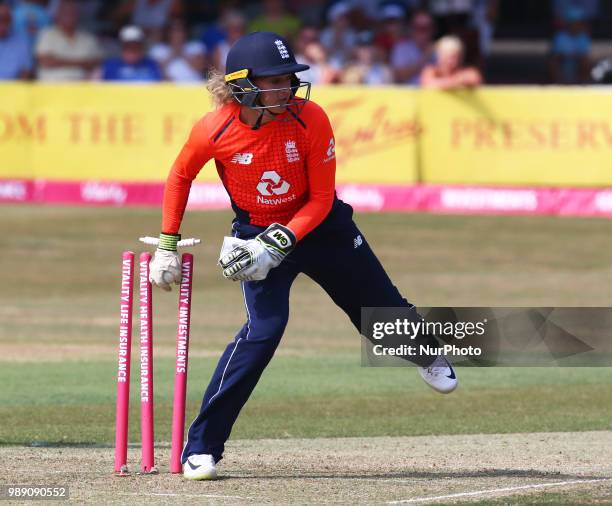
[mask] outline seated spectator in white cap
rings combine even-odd
[[[463,64],[463,45],[460,39],[454,36],[444,36],[436,44],[436,63],[425,67],[421,74],[421,83],[422,87],[427,88],[445,90],[449,90],[479,86],[482,82],[482,77],[478,69],[474,67],[465,67]]]
[[[204,44],[199,41],[189,41],[187,31],[184,22],[178,18],[172,20],[167,28],[164,42],[153,45],[149,51],[149,56],[155,60],[161,68],[165,79],[175,82],[186,83],[203,81],[206,64],[206,50]]]
[[[27,79],[32,76],[32,68],[33,64],[29,44],[25,36],[15,33],[12,29],[12,19],[10,6],[0,3],[0,80],[12,80]]]
[[[41,31],[35,50],[38,61],[38,79],[54,81],[73,80],[81,80],[88,79],[99,63],[101,52],[98,42],[92,34],[79,29],[79,20],[78,5],[72,0],[63,0],[58,7],[55,25]]]
[[[120,32],[119,37],[121,44],[121,52],[119,57],[111,58],[104,61],[101,71],[101,79],[107,81],[138,82],[154,82],[162,80],[162,73],[157,63],[152,59],[146,56],[145,51],[145,36],[143,31],[139,26],[129,25],[122,28]]]
[[[341,1],[331,6],[327,14],[327,19],[329,26],[322,30],[320,37],[320,41],[327,53],[330,61],[333,65],[340,66],[344,65],[350,57],[354,45],[356,41],[356,32],[352,29],[350,24],[349,15],[351,8],[348,2]]]

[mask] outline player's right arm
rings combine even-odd
[[[168,234],[178,234],[187,203],[192,182],[206,162],[213,158],[213,150],[208,130],[205,123],[206,117],[198,121],[192,129],[188,139],[181,150],[170,170],[165,186],[163,202],[162,232]]]
[[[170,283],[180,284],[181,279],[181,269],[179,256],[177,252],[177,243],[180,238],[179,232],[189,195],[192,182],[206,162],[213,157],[213,151],[204,117],[194,125],[187,141],[182,148],[168,175],[164,192],[162,211],[162,231],[160,235],[158,248],[150,265],[150,281],[165,290],[170,290]]]

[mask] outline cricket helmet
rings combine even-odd
[[[260,99],[261,93],[268,91],[278,91],[287,88],[277,88],[269,90],[262,90],[255,85],[251,78],[283,75],[288,74],[292,75],[290,88],[292,99],[286,104],[277,104],[279,106],[288,108],[295,104],[294,98],[300,90],[304,95],[300,102],[308,100],[310,92],[310,83],[301,81],[297,78],[296,73],[309,69],[308,65],[297,63],[293,52],[287,41],[281,36],[272,32],[253,32],[242,37],[231,47],[227,55],[225,80],[235,100],[241,104],[254,109],[265,109],[272,106],[262,106]]]

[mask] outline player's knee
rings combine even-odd
[[[287,313],[275,315],[267,318],[249,322],[247,340],[260,341],[275,347],[280,340],[285,330],[288,320],[288,311]]]

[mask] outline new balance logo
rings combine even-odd
[[[253,154],[251,153],[237,153],[235,154],[234,154],[231,160],[232,163],[236,163],[244,165],[248,165],[252,163],[253,158]]]
[[[354,240],[354,250],[363,244],[363,240],[361,235],[358,235]]]

